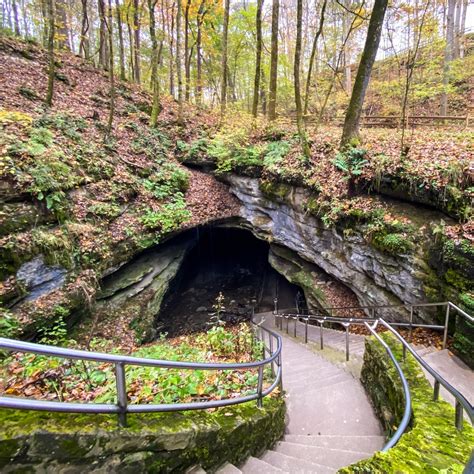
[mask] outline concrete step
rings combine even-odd
[[[336,376],[341,374],[341,370],[333,366],[330,368],[325,368],[320,370],[316,369],[309,369],[302,371],[296,372],[290,368],[287,369],[284,375],[285,380],[290,383],[297,383],[303,380],[311,379],[314,380],[322,380]]]
[[[289,473],[289,471],[285,471],[262,460],[254,457],[249,457],[245,463],[240,469],[243,474],[253,474],[257,473],[266,474],[270,474]]]
[[[206,471],[200,466],[192,466],[185,471],[185,474],[206,474]]]
[[[265,453],[261,458],[265,462],[279,468],[292,474],[307,474],[311,473],[324,474],[335,474],[336,470],[333,468],[295,457],[271,450]]]
[[[242,471],[232,464],[227,462],[216,470],[216,474],[242,474]]]
[[[380,450],[384,445],[386,440],[384,436],[353,436],[331,435],[312,436],[306,435],[293,435],[289,434],[284,436],[284,441],[294,443],[313,446],[318,446],[324,448],[339,449],[343,449],[366,452],[371,452]]]
[[[335,449],[331,449],[326,447],[306,445],[282,441],[277,443],[274,449],[277,452],[300,459],[303,459],[318,464],[320,464],[338,469],[351,464],[362,459],[370,457],[373,454],[369,452],[360,452],[351,450]]]

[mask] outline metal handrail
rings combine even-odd
[[[371,317],[367,318],[353,318],[362,321],[374,321],[376,312],[379,309],[404,308],[410,311],[410,319],[408,323],[398,322],[392,322],[389,324],[400,326],[406,326],[410,328],[410,336],[411,334],[411,329],[415,327],[422,327],[434,329],[443,329],[443,350],[447,345],[448,330],[451,313],[451,309],[455,311],[470,322],[474,324],[474,318],[461,308],[450,301],[445,302],[423,303],[388,305],[374,305],[330,307],[322,307],[320,311],[310,313],[303,315],[296,311],[299,316],[310,317],[315,315],[318,319],[325,318],[325,314],[330,314],[330,317],[334,317],[332,312],[340,310],[367,310],[371,313]],[[425,307],[446,307],[445,321],[443,325],[426,325],[413,323],[414,309]],[[284,310],[286,314],[290,314],[293,309],[297,310],[297,308],[289,308]],[[279,313],[278,304],[276,300],[275,305],[275,314]],[[347,318],[340,317],[342,320]]]
[[[82,350],[57,347],[4,338],[0,338],[0,349],[38,354],[46,356],[110,363],[115,365],[117,404],[61,402],[38,400],[0,396],[0,408],[25,409],[32,410],[58,412],[87,413],[114,413],[119,415],[119,425],[126,426],[126,413],[164,412],[209,409],[244,403],[257,399],[257,406],[262,407],[262,398],[269,394],[281,383],[282,375],[282,363],[281,359],[282,343],[282,337],[273,331],[252,322],[261,332],[257,337],[263,341],[265,349],[270,355],[262,360],[242,363],[213,363],[191,362],[161,360],[102,353]],[[196,402],[165,404],[129,404],[127,395],[125,369],[126,365],[153,367],[171,369],[208,370],[227,370],[258,369],[257,391],[253,394],[232,398],[202,402]],[[263,390],[264,366],[270,366],[274,377],[272,384]],[[270,347],[265,346],[264,334],[268,335]],[[276,375],[274,369],[274,363],[277,368]]]
[[[455,425],[458,430],[462,430],[463,418],[463,411],[465,410],[471,423],[474,424],[474,407],[461,393],[450,384],[412,349],[408,342],[393,328],[393,323],[386,322],[383,318],[369,319],[341,318],[326,316],[319,318],[307,315],[275,314],[277,327],[283,330],[283,320],[286,319],[286,332],[289,332],[288,324],[290,319],[294,321],[293,332],[295,338],[297,333],[296,328],[298,321],[303,320],[305,327],[305,343],[308,343],[308,321],[315,320],[320,324],[320,343],[321,351],[324,347],[323,327],[325,322],[339,324],[343,325],[345,329],[346,353],[346,359],[348,362],[350,355],[350,349],[349,328],[351,324],[361,325],[362,324],[368,328],[372,334],[379,323],[394,334],[402,344],[403,348],[403,356],[405,360],[407,350],[414,356],[416,361],[434,378],[434,400],[438,400],[440,387],[443,386],[455,399]],[[451,303],[448,303],[448,309],[451,305],[454,309],[459,310],[467,316],[468,320],[474,320],[470,315]],[[410,323],[397,323],[401,325],[407,325]],[[373,323],[371,327],[369,323]],[[413,324],[412,327],[417,326]]]
[[[378,322],[376,321],[373,326],[372,326],[365,322],[366,327],[384,348],[392,361],[398,373],[403,389],[405,401],[404,413],[401,421],[397,429],[391,438],[384,446],[381,451],[386,452],[396,444],[409,426],[412,411],[411,406],[411,395],[407,380],[398,362],[388,344],[379,336],[375,330]]]

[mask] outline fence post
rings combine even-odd
[[[270,357],[274,356],[273,355],[273,335],[271,334],[269,334],[269,339],[270,353]],[[272,377],[276,376],[275,375],[274,365],[274,361],[272,359],[271,365],[271,369]]]
[[[412,343],[412,330],[413,318],[413,314],[414,308],[413,310],[413,305],[410,305],[410,317],[409,324],[410,322],[409,331],[409,338],[408,338],[410,343]]]
[[[308,341],[308,322],[309,318],[307,317],[305,320],[305,343],[309,342]]]
[[[445,349],[447,345],[448,327],[449,323],[450,311],[450,305],[448,301],[446,311],[445,324],[443,338],[443,349]]]
[[[258,408],[262,408],[262,400],[263,380],[263,365],[260,365],[258,371],[258,379],[257,394],[258,392],[257,404]]]
[[[295,317],[294,320],[294,335],[293,335],[296,339],[297,331],[297,327],[298,317]]]
[[[121,427],[125,427],[127,423],[126,419],[127,401],[126,383],[125,372],[125,366],[123,362],[117,362],[115,365],[116,389],[117,391],[117,404],[120,410],[119,415],[119,424]]]

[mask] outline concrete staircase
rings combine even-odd
[[[351,364],[344,363],[346,343],[345,332],[324,328],[324,352],[319,351],[321,329],[317,326],[308,326],[308,344],[304,344],[305,324],[297,321],[295,334],[294,321],[289,321],[287,334],[285,320],[280,333],[283,337],[283,383],[287,396],[287,425],[284,439],[258,458],[250,457],[240,468],[228,463],[217,470],[218,474],[231,474],[235,473],[254,474],[290,473],[301,474],[335,473],[342,467],[371,456],[383,447],[385,439],[365,392],[358,380],[351,375]],[[451,384],[472,401],[474,397],[474,373],[459,359],[447,350],[439,350],[432,346],[414,346],[415,350]],[[360,364],[364,351],[365,336],[349,334],[350,357]],[[270,312],[260,316],[265,326],[275,330],[274,317]],[[443,387],[439,394],[454,405],[453,398]],[[339,353],[340,357],[332,357],[331,352]],[[337,360],[337,365],[329,360]],[[431,383],[433,377],[427,376]]]
[[[258,458],[250,457],[243,466],[237,467],[227,463],[216,472],[221,474],[244,473],[335,473],[340,468],[362,459],[369,457],[383,446],[385,440],[381,428],[363,388],[357,379],[340,367],[330,362],[304,344],[283,333],[283,383],[287,396],[287,424],[285,438]],[[273,316],[268,316],[264,324],[274,329]]]

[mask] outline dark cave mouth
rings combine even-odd
[[[279,304],[285,307],[294,307],[296,299],[304,298],[302,289],[289,282],[271,266],[268,260],[270,245],[254,236],[250,231],[241,228],[207,226],[191,230],[196,242],[186,257],[164,298],[160,311],[155,320],[157,333],[166,333],[168,337],[172,337],[207,330],[215,319],[217,299],[221,293],[223,299],[221,306],[221,320],[228,324],[233,324],[250,320],[253,311],[258,312],[272,311],[274,307],[274,299],[278,297]]]

